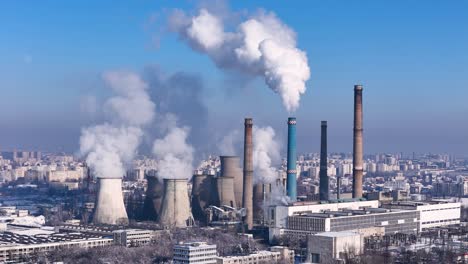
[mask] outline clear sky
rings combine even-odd
[[[337,0],[319,1],[302,0],[298,1],[233,1],[228,4],[231,10],[253,12],[259,8],[274,12],[285,23],[297,32],[299,48],[306,51],[311,71],[306,93],[297,112],[299,151],[319,152],[320,120],[329,120],[329,147],[331,151],[352,152],[352,134],[353,84],[364,84],[365,152],[440,152],[468,154],[468,1],[430,1],[426,0],[360,1]],[[73,152],[77,150],[81,126],[89,124],[89,118],[79,109],[84,97],[103,95],[102,82],[98,76],[106,70],[127,69],[142,73],[148,65],[156,65],[168,75],[178,72],[187,72],[199,76],[203,82],[203,100],[208,110],[210,129],[218,129],[221,134],[233,129],[243,129],[243,116],[251,115],[258,124],[274,126],[281,138],[285,140],[287,114],[278,96],[265,87],[262,80],[253,80],[237,90],[231,77],[216,68],[208,58],[193,51],[170,34],[164,32],[165,17],[169,9],[176,8],[192,11],[199,3],[192,1],[151,1],[147,0],[119,1],[28,1],[0,1],[0,149],[25,148]],[[211,138],[206,138],[206,145],[215,145]]]

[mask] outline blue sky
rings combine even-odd
[[[364,84],[365,152],[442,152],[467,154],[468,146],[468,26],[468,1],[337,1],[233,1],[229,3],[231,10],[254,12],[259,8],[274,12],[285,23],[298,33],[298,47],[306,51],[311,69],[311,78],[307,84],[308,89],[297,112],[299,150],[317,152],[319,145],[320,120],[329,120],[329,150],[351,152],[353,84]],[[193,1],[0,1],[0,149],[21,148],[36,148],[74,152],[78,147],[80,128],[90,122],[80,111],[80,102],[84,95],[102,95],[104,89],[99,77],[103,71],[126,68],[140,73],[146,66],[155,64],[168,74],[180,71],[199,74],[205,84],[204,99],[209,111],[211,125],[221,133],[234,128],[242,129],[242,118],[250,114],[260,125],[273,125],[281,139],[285,139],[287,114],[282,106],[280,99],[259,80],[254,80],[241,89],[233,89],[229,77],[215,67],[208,58],[193,51],[170,34],[163,34],[166,13],[173,8],[192,10],[200,3]],[[207,138],[206,144],[216,145]]]

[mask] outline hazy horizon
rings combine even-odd
[[[288,113],[277,94],[268,89],[262,78],[219,69],[208,57],[193,50],[166,28],[170,10],[179,9],[194,15],[203,2],[140,1],[129,3],[107,1],[53,2],[5,2],[0,4],[0,55],[3,59],[0,63],[0,151],[12,148],[77,153],[80,148],[80,137],[83,128],[104,122],[106,118],[102,107],[110,92],[102,78],[107,71],[126,70],[139,74],[148,85],[148,94],[156,106],[156,118],[150,123],[141,126],[145,132],[140,149],[141,153],[149,153],[154,139],[161,135],[160,113],[170,112],[177,114],[180,125],[192,128],[187,141],[195,146],[195,156],[219,152],[218,141],[235,129],[242,134],[244,117],[252,117],[256,125],[273,127],[285,153],[287,116],[297,116],[298,152],[318,152],[320,141],[320,120],[328,120],[329,152],[352,152],[353,86],[358,83],[364,85],[364,152],[368,154],[388,152],[468,154],[468,123],[466,119],[468,91],[468,52],[467,15],[463,12],[468,6],[466,2],[446,3],[434,1],[415,2],[399,1],[385,2],[363,1],[358,4],[343,0],[330,2],[298,1],[294,8],[285,3],[252,1],[247,3],[217,1],[210,10],[235,21],[260,9],[270,12],[296,33],[298,48],[307,54],[310,76],[296,112]]]

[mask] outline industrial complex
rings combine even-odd
[[[244,252],[229,256],[217,256],[216,245],[201,241],[182,241],[174,246],[173,263],[253,263],[287,261],[307,261],[311,263],[330,263],[341,258],[343,253],[352,247],[357,255],[365,249],[365,242],[380,237],[397,235],[414,236],[439,228],[460,225],[462,221],[462,202],[443,199],[408,199],[404,191],[398,188],[407,186],[401,178],[395,178],[390,184],[399,187],[391,189],[392,195],[385,195],[383,191],[370,192],[364,191],[363,182],[365,170],[363,151],[363,85],[354,85],[354,126],[352,164],[352,173],[341,172],[341,177],[331,170],[327,145],[327,121],[321,121],[320,155],[315,189],[306,189],[302,175],[304,163],[296,154],[296,130],[300,128],[300,123],[293,116],[287,119],[287,148],[285,162],[277,172],[277,179],[273,182],[261,182],[255,179],[253,145],[254,122],[252,118],[245,118],[244,127],[243,157],[223,155],[216,159],[217,165],[195,171],[191,178],[161,178],[156,169],[138,171],[131,174],[137,183],[143,183],[140,200],[131,200],[125,190],[129,188],[121,177],[103,177],[95,179],[96,187],[91,189],[92,178],[89,170],[83,170],[82,180],[86,198],[82,204],[82,217],[54,227],[47,227],[43,223],[36,226],[19,224],[20,217],[29,217],[28,211],[17,210],[13,207],[3,207],[3,231],[0,235],[0,261],[19,261],[29,255],[72,247],[87,248],[115,246],[134,247],[143,246],[154,242],[157,235],[177,229],[206,228],[227,230],[241,234],[250,234],[257,240],[263,240],[268,245],[273,245],[286,236],[308,241],[307,251],[302,252],[278,246],[263,250]],[[352,175],[352,188],[344,191],[342,184],[344,175]],[[130,205],[141,206],[141,214],[134,218]],[[146,228],[134,224],[145,223]]]

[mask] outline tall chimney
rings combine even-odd
[[[363,89],[362,85],[354,85],[354,131],[353,154],[353,198],[362,198],[363,165],[363,114],[362,93]]]
[[[329,181],[327,167],[328,167],[327,156],[327,121],[322,121],[321,124],[321,138],[320,171],[320,182],[319,184],[320,200],[324,201],[329,200]]]
[[[244,155],[243,178],[243,207],[246,211],[245,221],[249,230],[253,229],[253,153],[252,132],[253,122],[252,118],[246,118],[245,121],[244,147]]]
[[[290,117],[288,120],[288,139],[287,162],[287,196],[293,201],[297,201],[297,183],[296,174],[297,176],[296,169],[296,118]]]
[[[338,201],[341,197],[340,195],[341,183],[341,176],[337,176],[337,191],[336,189],[337,195],[337,199]]]

